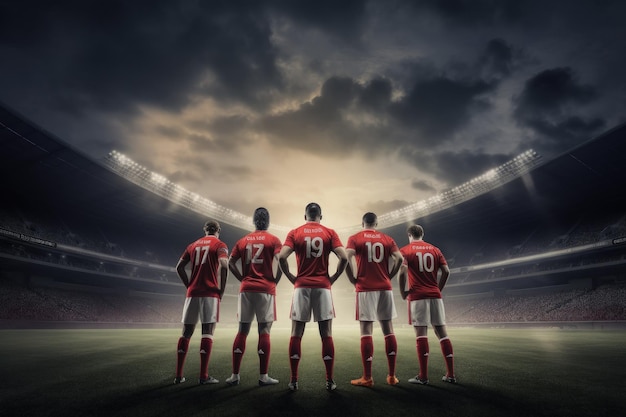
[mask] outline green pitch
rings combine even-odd
[[[218,385],[201,386],[197,384],[199,361],[199,334],[193,336],[186,364],[186,384],[173,385],[176,343],[181,330],[0,330],[0,416],[271,416],[525,416],[614,416],[623,414],[626,401],[624,386],[626,378],[625,331],[517,330],[450,328],[449,333],[454,346],[458,385],[447,384],[440,381],[445,369],[438,342],[430,331],[430,386],[420,386],[406,383],[417,371],[414,333],[410,328],[396,329],[398,343],[397,374],[402,383],[394,388],[385,384],[387,368],[380,329],[375,325],[374,388],[352,387],[348,381],[361,375],[360,347],[358,325],[334,328],[336,356],[334,376],[339,388],[334,392],[326,392],[320,340],[315,324],[309,323],[303,341],[303,354],[300,366],[300,391],[288,392],[289,365],[287,352],[289,333],[286,329],[273,329],[270,375],[281,380],[278,386],[258,387],[258,359],[256,352],[257,334],[249,335],[241,372],[241,386],[229,387],[223,381],[231,372],[231,347],[236,328],[217,327],[209,373],[222,381]]]

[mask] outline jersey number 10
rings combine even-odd
[[[418,266],[420,271],[424,272],[433,272],[435,268],[435,260],[433,254],[429,253],[416,252],[416,257],[418,261]]]
[[[369,241],[365,243],[367,247],[368,251],[368,262],[374,262],[379,263],[383,260],[384,254],[384,249],[382,243],[378,242],[373,243]]]

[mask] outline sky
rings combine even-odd
[[[249,216],[259,205],[270,209],[273,224],[296,227],[303,222],[304,205],[315,200],[323,209],[323,222],[334,229],[360,224],[363,213],[371,211],[382,214],[428,198],[476,177],[531,148],[546,158],[554,157],[626,121],[626,3],[620,0],[570,1],[425,0],[207,1],[0,1],[0,100],[84,154],[100,161],[114,149],[182,187]]]

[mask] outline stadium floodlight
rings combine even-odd
[[[162,175],[151,171],[135,162],[125,155],[113,149],[105,159],[105,164],[117,174],[137,185],[158,195],[200,214],[212,217],[219,221],[246,230],[250,228],[253,223],[251,216],[247,216],[234,210],[222,206],[193,192],[187,190],[183,187],[170,181]],[[283,231],[289,231],[288,227],[272,224],[271,229]]]
[[[458,186],[424,200],[416,202],[410,205],[378,216],[378,221],[381,226],[386,228],[401,224],[410,222],[418,218],[443,210],[491,191],[527,173],[540,163],[542,157],[532,149],[526,151],[509,161],[478,176]],[[349,234],[359,231],[361,226],[351,226],[337,231]]]
[[[528,150],[502,165],[487,171],[483,174],[447,191],[416,202],[407,206],[378,216],[379,225],[386,228],[409,222],[413,220],[448,208],[493,190],[527,173],[540,162],[541,156],[532,150]],[[227,224],[248,230],[252,224],[252,217],[222,206],[210,200],[169,181],[163,176],[149,170],[133,161],[128,157],[114,150],[109,153],[105,160],[105,164],[116,173],[139,186],[155,193],[173,202],[198,213],[212,217]],[[341,233],[352,234],[361,229],[361,225],[355,225],[336,229]],[[272,224],[270,228],[286,232],[291,229],[284,226]]]

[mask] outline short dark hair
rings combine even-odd
[[[377,216],[375,213],[371,212],[366,212],[368,213],[365,213],[362,219],[363,223],[367,225],[375,225],[377,222]]]
[[[317,203],[311,202],[306,206],[305,211],[306,216],[310,219],[314,219],[318,217],[321,217],[321,208]]]
[[[217,221],[213,220],[209,220],[207,221],[206,221],[203,228],[207,233],[211,235],[215,235],[217,233],[221,230],[220,224]]]
[[[263,207],[260,207],[255,210],[253,217],[253,221],[257,230],[267,230],[269,226],[270,220],[270,215],[267,209]]]
[[[424,235],[424,230],[422,226],[415,224],[407,228],[407,233],[413,237],[418,239],[423,237]]]

